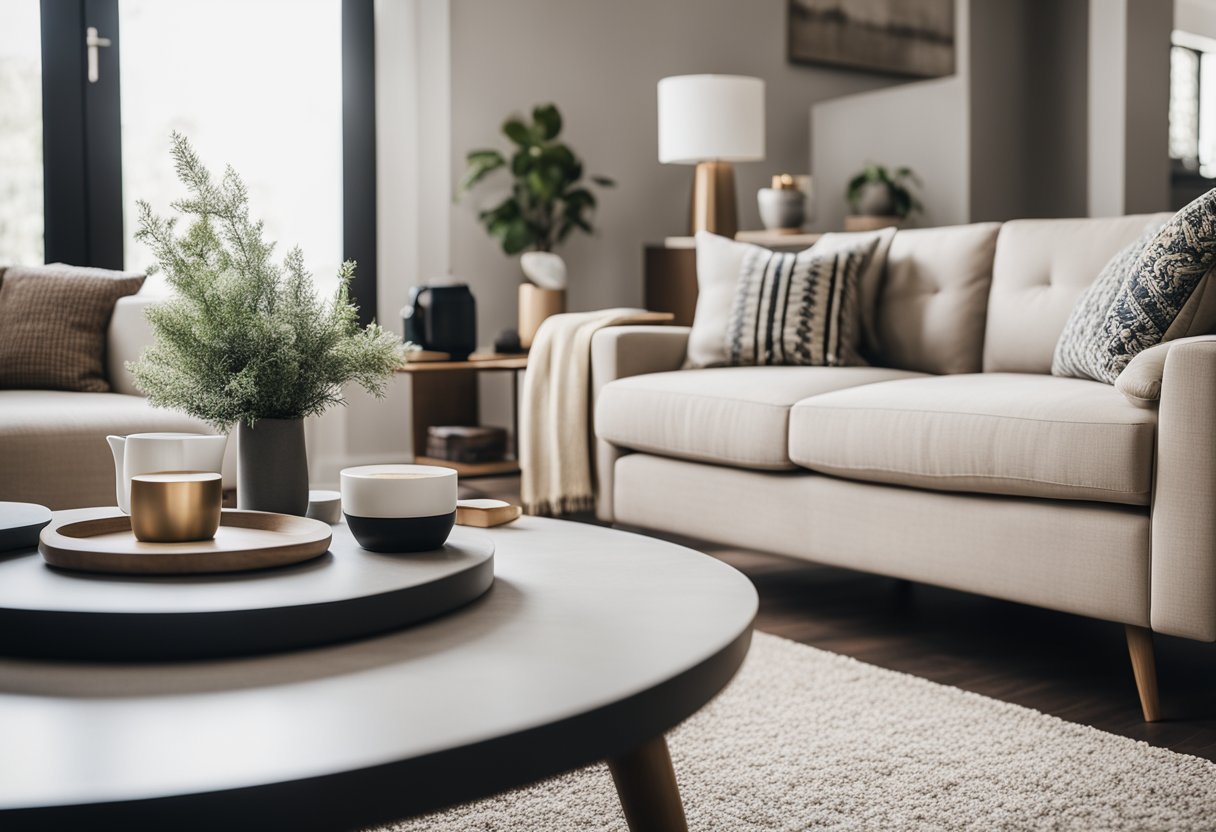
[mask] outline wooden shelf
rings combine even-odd
[[[448,467],[457,471],[458,477],[467,479],[474,478],[511,475],[519,473],[518,461],[514,459],[483,463],[462,463],[426,456],[416,455],[415,460],[416,464]]]
[[[473,354],[467,361],[428,361],[408,362],[398,367],[397,372],[403,373],[477,371],[508,370],[522,370],[527,368],[527,354],[515,355],[488,354]]]

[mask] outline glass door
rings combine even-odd
[[[241,175],[249,191],[252,216],[264,221],[267,238],[279,241],[278,255],[299,244],[321,290],[331,291],[343,254],[342,64],[342,2],[336,0],[119,0],[121,98],[122,190],[125,266],[142,272],[151,262],[149,251],[136,240],[136,200],[148,201],[158,213],[168,212],[170,202],[184,195],[168,156],[170,132],[186,134],[206,165],[218,176],[228,164]]]
[[[42,88],[40,6],[39,0],[5,0],[0,36],[0,158],[0,234],[0,266],[12,264],[39,264],[44,262]]]

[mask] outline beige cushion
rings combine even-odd
[[[793,469],[787,445],[789,409],[795,402],[818,393],[894,379],[911,378],[916,374],[879,368],[771,367],[739,367],[647,374],[612,382],[601,389],[595,411],[595,435],[617,446],[675,457],[757,469]]]
[[[1132,405],[1113,387],[1096,382],[1032,374],[972,374],[913,379],[829,393],[799,402],[790,413],[790,458],[798,464],[817,471],[853,479],[931,489],[1147,505],[1151,492],[1156,413]]]
[[[931,373],[977,373],[981,366],[986,308],[999,223],[984,223],[963,226],[899,231],[891,243],[886,262],[886,273],[877,308],[877,336],[881,348],[875,363],[886,366]]]
[[[37,390],[0,390],[0,501],[34,502],[55,509],[115,505],[115,481],[113,459],[105,438],[108,434],[124,435],[141,432],[214,432],[202,423],[180,413],[154,408],[142,397],[108,393],[90,393]]]
[[[1056,345],[1077,300],[1115,254],[1132,242],[1151,224],[1161,225],[1172,216],[1168,213],[1110,218],[1009,221],[1002,226],[996,244],[991,291],[988,304],[983,366],[985,372],[1049,373]]]
[[[110,319],[116,302],[119,298],[136,293],[144,281],[144,275],[54,264],[49,266],[7,268],[0,286],[0,388],[31,388],[94,392],[110,391],[103,359]]]

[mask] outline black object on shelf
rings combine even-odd
[[[403,311],[404,340],[419,344],[426,350],[449,353],[454,361],[464,361],[476,349],[476,307],[474,298],[467,284],[415,287],[411,289],[409,302]]]

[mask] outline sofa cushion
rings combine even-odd
[[[981,223],[952,227],[900,230],[892,241],[886,260],[886,276],[877,305],[878,365],[930,373],[977,373],[981,367],[986,309],[999,223]]]
[[[1110,259],[1152,225],[1159,227],[1173,215],[1167,213],[1108,218],[1020,220],[1003,223],[997,240],[988,305],[983,355],[984,372],[1050,373],[1055,346],[1080,295],[1089,287]]]
[[[142,397],[117,394],[35,390],[0,390],[0,501],[34,502],[56,509],[115,505],[115,478],[112,454],[104,438],[109,434],[123,435],[142,432],[182,432],[213,433],[205,424],[177,412],[154,408]]]
[[[9,267],[0,286],[0,387],[23,389],[35,388],[107,393],[111,388],[106,376],[104,358],[108,328],[116,301],[139,290],[145,278],[139,274],[54,264],[34,267]]]
[[[794,402],[823,392],[895,379],[912,378],[918,374],[873,367],[832,368],[820,367],[737,367],[645,374],[608,383],[599,394],[595,415],[596,436],[615,445],[667,456],[756,469],[794,469],[788,454],[788,413]]]
[[[892,382],[823,394],[796,403],[790,415],[790,459],[805,468],[852,479],[930,489],[1148,505],[1151,493],[1156,412],[1134,406],[1113,387],[1097,382],[1033,374],[992,374],[931,377]]]

